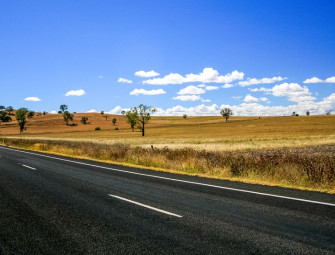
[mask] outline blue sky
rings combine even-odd
[[[122,110],[142,103],[158,108],[158,115],[217,115],[222,107],[231,107],[236,115],[289,115],[294,111],[304,114],[308,109],[313,114],[335,113],[335,1],[294,1],[290,0],[270,1],[235,0],[231,1],[114,1],[110,0],[56,1],[29,1],[1,0],[0,6],[0,83],[2,94],[0,104],[5,106],[24,107],[37,111],[58,111],[59,104],[67,104],[70,111],[83,112],[92,110],[118,113]]]

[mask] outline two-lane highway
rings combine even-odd
[[[151,171],[20,150],[0,146],[0,254],[7,254],[335,254],[335,195],[239,183]]]

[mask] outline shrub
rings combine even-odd
[[[115,130],[119,130],[118,126],[117,128],[116,126]]]
[[[100,127],[96,127],[95,130],[96,131],[98,131],[102,129]]]

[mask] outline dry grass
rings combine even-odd
[[[18,136],[18,127],[16,121],[0,125],[0,137],[5,139],[10,145],[29,149],[79,157],[167,170],[218,178],[233,179],[265,184],[304,188],[331,192],[335,192],[334,168],[335,148],[335,116],[263,117],[233,117],[226,123],[222,117],[189,117],[185,120],[181,117],[154,117],[146,128],[146,137],[141,137],[140,132],[132,132],[123,116],[109,115],[107,121],[98,112],[88,114],[75,114],[75,122],[78,126],[66,126],[61,115],[36,116],[28,122],[27,129],[22,136]],[[83,125],[78,121],[85,115],[89,118],[90,125]],[[112,120],[115,116],[117,120],[117,125],[113,127]],[[101,127],[102,131],[93,131],[97,126]],[[154,150],[150,149],[153,144]]]
[[[152,149],[137,147],[131,147],[123,144],[107,145],[83,142],[55,141],[23,139],[5,139],[6,145],[45,152],[50,152],[64,155],[81,157],[109,162],[127,163],[133,165],[143,166],[153,168],[161,168],[189,174],[226,179],[234,179],[266,184],[323,191],[335,193],[335,145],[329,145],[299,148],[292,148],[272,150],[241,151],[229,152],[213,152],[193,150],[189,148],[177,149]]]

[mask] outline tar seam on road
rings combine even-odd
[[[111,197],[113,197],[124,201],[138,205],[149,209],[163,213],[169,215],[181,218],[182,216],[163,210],[150,206],[144,204],[131,200],[118,196],[110,194],[108,195]]]
[[[171,178],[140,173],[124,170],[113,168],[96,165],[65,159],[63,159],[51,156],[25,151],[0,146],[1,148],[13,151],[29,154],[57,160],[73,163],[88,166],[119,172],[148,177],[166,180],[171,181],[196,185],[208,187],[220,189],[233,191],[252,194],[263,196],[272,197],[278,198],[309,203],[330,206],[335,207],[335,204],[331,203],[322,202],[311,200],[297,198],[278,195],[259,192],[240,189],[232,188],[221,186],[213,185],[209,184],[190,181],[182,180]]]

